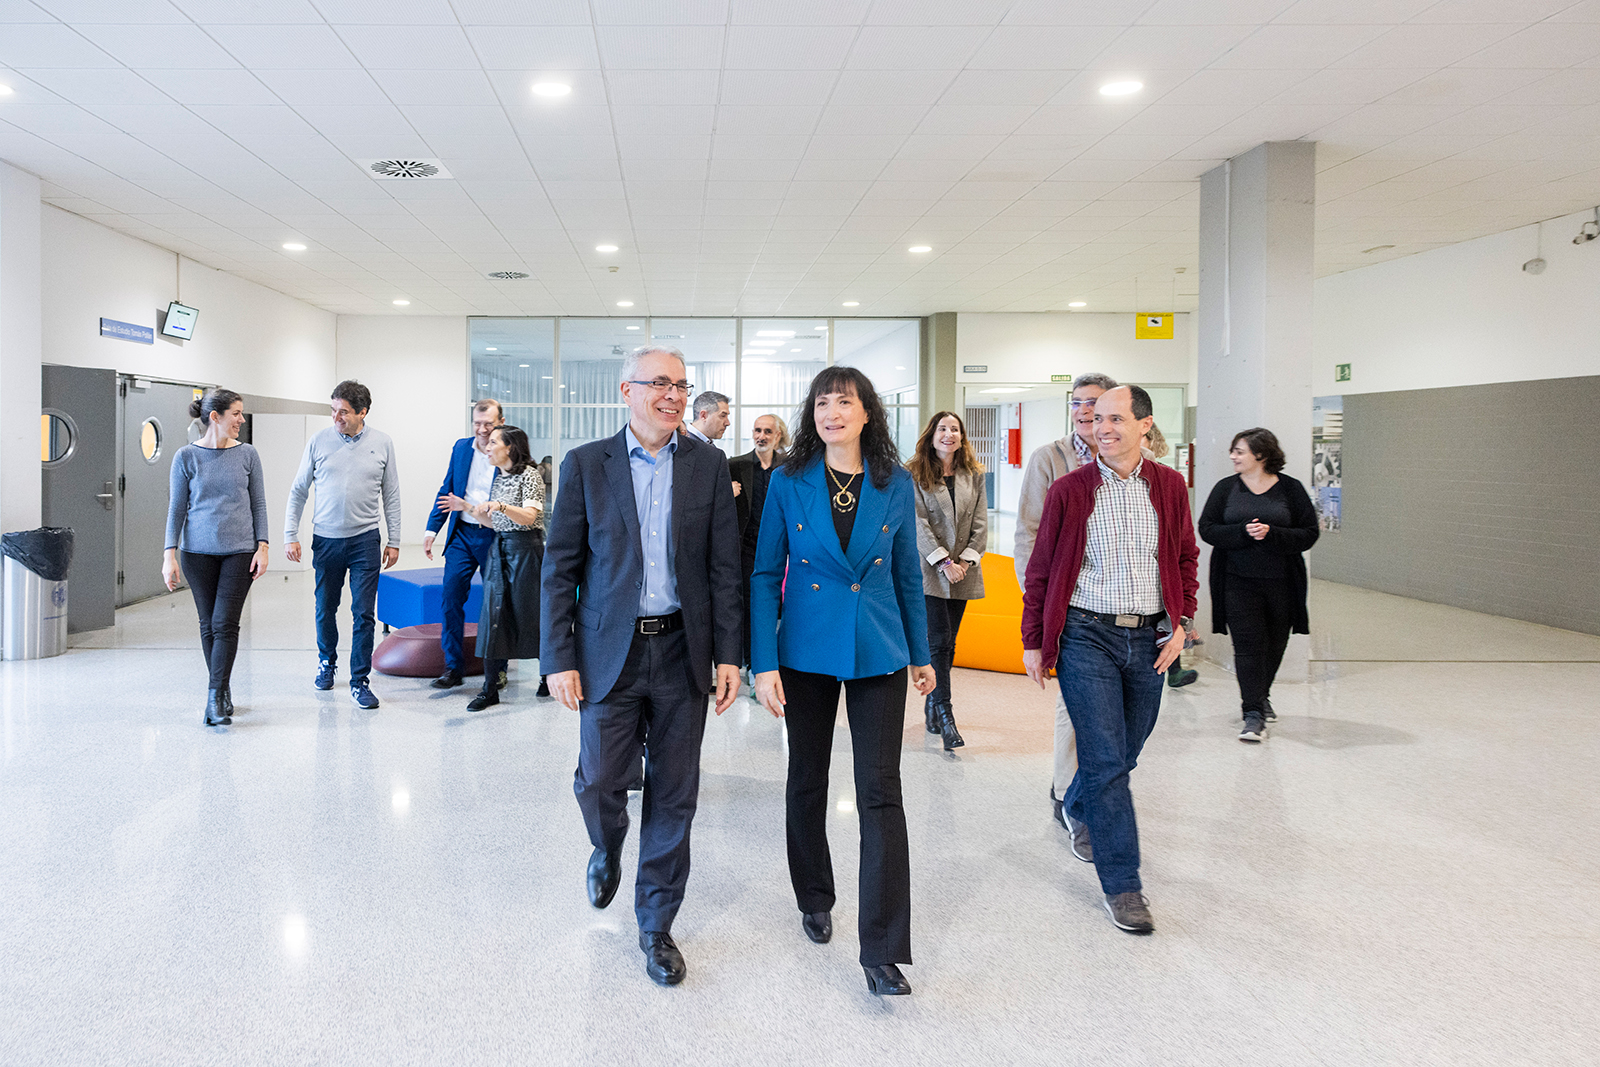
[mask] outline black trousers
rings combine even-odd
[[[697,808],[701,750],[709,698],[692,684],[686,634],[682,630],[654,636],[634,635],[623,673],[601,702],[584,701],[580,708],[580,753],[573,786],[593,847],[620,852],[628,829],[627,790],[639,775],[641,735],[647,755],[641,813],[639,865],[636,880],[636,918],[642,932],[669,932],[682,901],[690,867],[690,827]]]
[[[901,739],[904,727],[907,673],[904,668],[890,674],[841,682],[833,676],[779,668],[787,702],[785,720],[790,744],[786,798],[788,860],[797,903],[801,913],[832,911],[837,898],[826,829],[830,805],[828,779],[834,728],[842,683],[853,750],[856,804],[860,825],[860,897],[858,929],[862,965],[911,964],[909,850],[900,774]]]
[[[1262,714],[1289,639],[1296,606],[1290,591],[1282,585],[1230,574],[1227,579],[1225,613],[1234,651],[1235,668],[1240,689],[1243,714]]]
[[[181,552],[181,568],[192,593],[197,609],[203,651],[209,670],[209,689],[220,689],[228,686],[237,652],[242,611],[253,581],[250,574],[253,552],[222,555]]]
[[[951,702],[950,676],[959,628],[967,603],[965,599],[952,599],[925,595],[931,663],[936,675],[936,686],[927,699],[933,703]]]

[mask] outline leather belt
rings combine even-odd
[[[1124,628],[1135,629],[1154,626],[1167,616],[1165,611],[1150,615],[1103,613],[1071,606],[1069,611],[1090,617],[1106,624]]]
[[[652,636],[669,633],[682,629],[683,619],[681,610],[668,615],[637,617],[635,625],[636,633],[643,636]]]

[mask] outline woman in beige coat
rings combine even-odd
[[[943,410],[935,415],[921,435],[907,466],[914,480],[919,552],[922,558],[923,588],[927,610],[930,652],[937,683],[926,699],[925,720],[928,733],[941,734],[946,751],[965,745],[952,714],[950,675],[958,631],[967,601],[984,597],[981,561],[987,538],[987,503],[983,465],[977,459],[959,414]]]

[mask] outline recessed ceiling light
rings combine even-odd
[[[611,244],[602,244],[595,246],[595,251],[602,253],[612,253],[618,251],[618,246]]]
[[[979,391],[984,394],[1011,394],[1029,391],[1028,387],[997,387]]]
[[[812,328],[817,331],[823,331],[825,332],[828,328],[826,324],[818,324]]]
[[[392,302],[394,306],[409,306],[410,300],[401,298],[403,299],[394,299]]]
[[[792,348],[790,353],[799,353],[803,350],[800,348]]]
[[[1100,95],[1112,97],[1131,95],[1138,92],[1144,88],[1143,83],[1135,80],[1110,81],[1099,88]]]
[[[0,96],[5,96],[12,95],[14,91],[10,86],[4,84],[0,84]]]
[[[750,356],[754,355],[761,356],[766,356],[775,354],[776,349],[764,348],[753,348],[744,350],[743,355]]]
[[[626,329],[631,331],[635,331],[640,329],[640,327],[636,325],[631,325],[626,327]]]
[[[542,376],[541,380],[553,380],[553,376]]]
[[[755,336],[764,337],[780,338],[784,339],[791,338],[795,335],[795,331],[773,330],[758,330]]]
[[[530,364],[526,363],[519,364],[519,368],[526,369],[530,368]]]
[[[847,301],[842,303],[842,306],[847,307],[859,307],[859,301]]]
[[[895,366],[894,370],[902,371],[906,369],[904,366]]]
[[[290,251],[303,251],[307,249],[306,245],[302,243],[290,242],[286,242],[281,245],[282,249]]]
[[[1087,302],[1081,301],[1068,302],[1068,308],[1082,308],[1087,306]]]
[[[498,351],[497,347],[493,346],[487,346],[485,349],[486,352],[494,352]]]
[[[534,84],[531,88],[532,93],[541,97],[552,98],[563,97],[570,94],[572,90],[571,86],[567,84],[554,82],[541,82]]]
[[[633,306],[633,302],[624,300],[625,301],[618,301],[616,306],[625,308]]]
[[[907,250],[912,253],[926,253],[931,252],[931,246],[923,245],[918,245],[916,246],[912,246]]]

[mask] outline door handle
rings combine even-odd
[[[109,511],[114,510],[115,493],[113,491],[113,481],[106,481],[104,491],[94,496],[100,501],[105,510]]]

